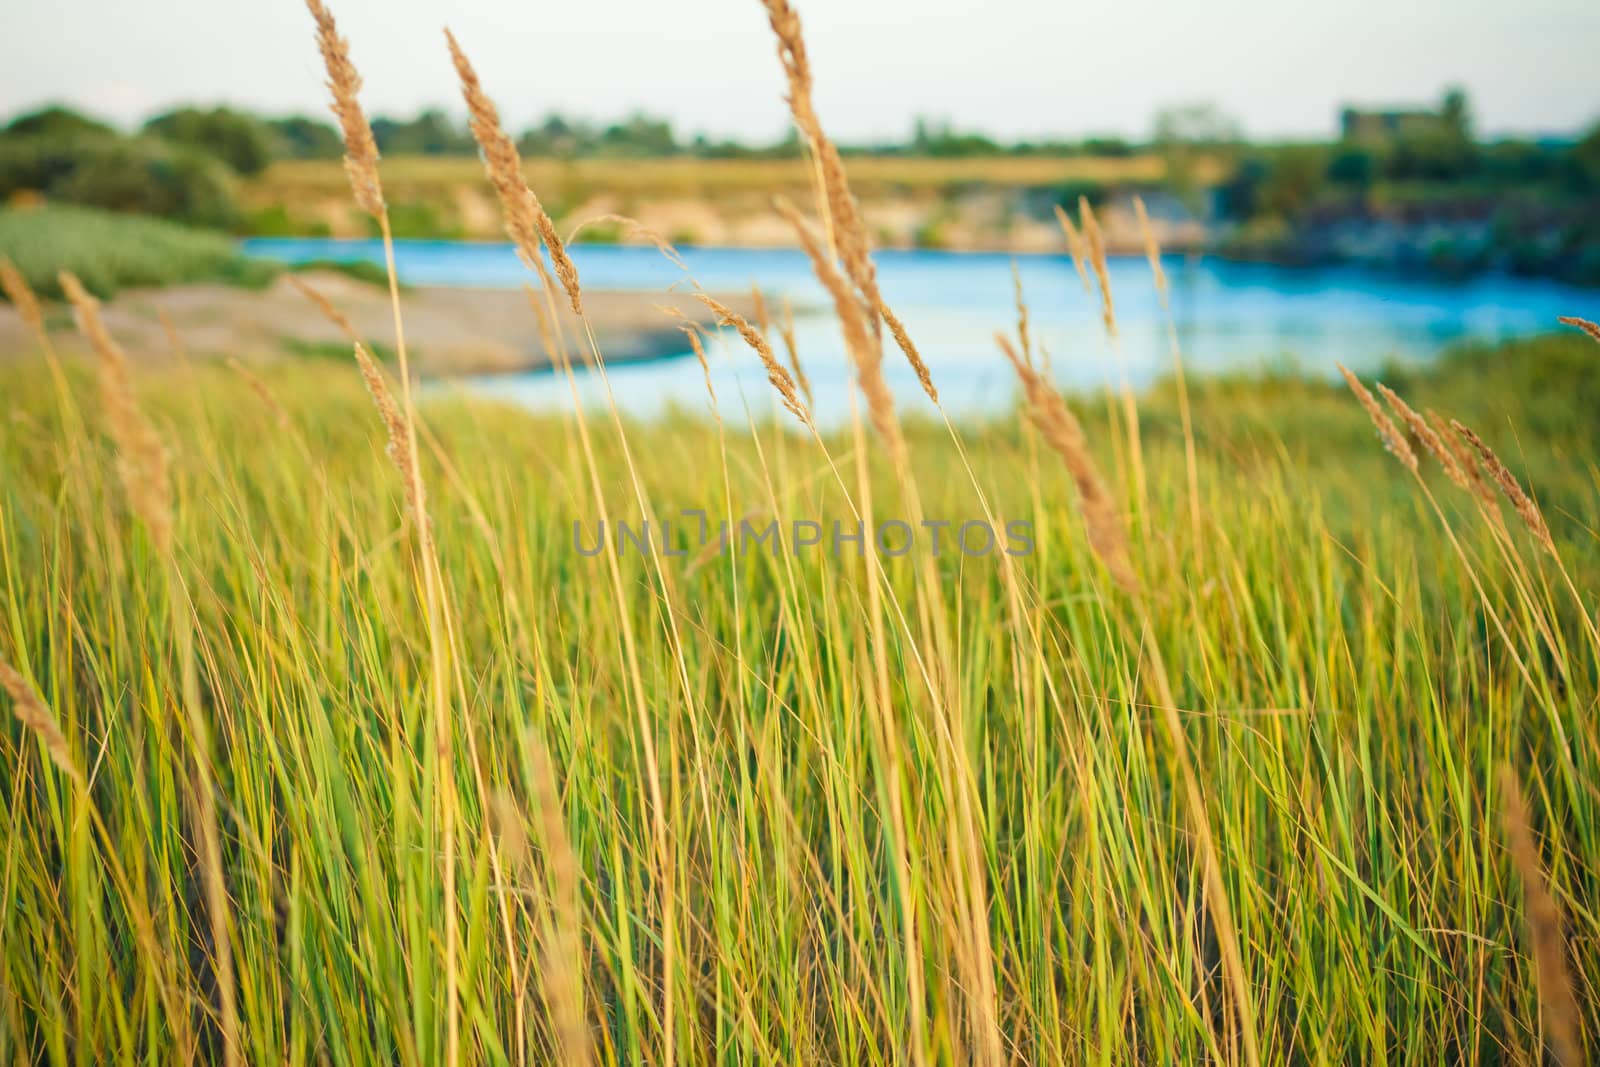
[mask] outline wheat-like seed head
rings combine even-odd
[[[1563,1067],[1582,1063],[1581,1016],[1568,964],[1561,909],[1545,877],[1520,780],[1508,763],[1501,768],[1502,821],[1511,858],[1523,887],[1525,919],[1546,1041],[1555,1062]]]
[[[564,807],[552,760],[541,739],[530,732],[527,750],[531,766],[534,791],[534,807],[539,817],[544,859],[552,890],[553,913],[550,934],[543,939],[540,971],[544,997],[549,1006],[562,1062],[573,1067],[588,1067],[594,1058],[583,1006],[583,982],[584,968],[582,944],[583,912],[581,893],[581,868],[563,817]]]
[[[550,217],[525,179],[519,154],[513,141],[503,128],[496,107],[487,96],[473,67],[448,28],[445,35],[468,109],[470,129],[482,152],[487,175],[501,203],[507,232],[517,247],[521,258],[531,267],[540,259],[539,244],[542,240],[575,313],[582,314],[581,289],[577,272]]]
[[[37,336],[42,336],[45,328],[43,315],[35,293],[10,259],[0,255],[0,287],[27,328]]]
[[[102,401],[107,419],[107,425],[118,452],[118,472],[131,508],[143,521],[163,556],[171,553],[173,537],[172,502],[167,451],[137,405],[126,355],[108,331],[100,314],[100,304],[70,271],[61,271],[58,277],[62,290],[72,304],[79,329],[89,341],[99,360]]]
[[[1525,492],[1516,478],[1488,445],[1472,430],[1457,420],[1451,420],[1451,426],[1478,454],[1490,476],[1525,526],[1549,555],[1556,557],[1557,553],[1553,539],[1541,511],[1529,495]]]
[[[1079,201],[1080,218],[1090,261],[1102,299],[1102,316],[1104,325],[1109,335],[1115,337],[1117,333],[1117,322],[1108,269],[1106,248],[1103,233],[1086,196],[1080,196]]]
[[[406,423],[379,369],[364,345],[357,341],[352,348],[362,377],[387,433],[386,454],[400,474],[405,485],[408,510],[417,522],[426,523],[427,519],[415,488],[421,481],[416,465],[416,458],[411,449]]]
[[[319,0],[305,0],[316,23],[318,43],[328,75],[327,85],[332,96],[331,110],[339,122],[345,146],[344,166],[358,206],[376,219],[384,215],[385,205],[377,167],[379,155],[372,130],[357,95],[363,83],[350,57],[348,40],[339,35],[333,16]]]
[[[751,288],[752,302],[756,323],[764,337],[770,338],[772,331],[772,325],[768,305],[763,293],[758,284],[752,281]]]
[[[1495,491],[1484,477],[1478,455],[1450,428],[1448,420],[1432,409],[1428,409],[1425,413],[1430,425],[1454,457],[1459,468],[1466,477],[1469,489],[1483,504],[1494,505],[1496,501]]]
[[[933,382],[930,371],[904,326],[887,305],[880,300],[877,310],[889,329],[892,336],[913,369],[924,392],[936,405],[939,401],[937,390]]]
[[[1471,486],[1467,473],[1461,466],[1454,452],[1445,446],[1444,441],[1431,425],[1396,393],[1386,385],[1379,383],[1376,388],[1391,408],[1401,419],[1426,450],[1441,466],[1449,478],[1457,487],[1470,492]]]
[[[1092,295],[1093,289],[1086,263],[1087,247],[1083,237],[1068,213],[1061,205],[1057,204],[1053,208],[1065,238],[1069,253],[1086,295]]]
[[[1165,297],[1168,292],[1168,281],[1161,262],[1161,251],[1147,212],[1146,206],[1141,196],[1135,195],[1133,201],[1138,223],[1145,248],[1147,258],[1158,293]]]
[[[1011,261],[1011,270],[1013,285],[1014,304],[1017,314],[1017,332],[1022,358],[1031,364],[1033,360],[1033,348],[1030,332],[1030,318],[1019,266],[1014,256]]]
[[[1132,565],[1128,538],[1114,501],[1106,487],[1080,424],[1055,389],[1019,353],[1008,337],[996,333],[996,342],[1020,378],[1029,407],[1029,414],[1048,446],[1059,455],[1078,489],[1080,507],[1090,544],[1113,578],[1128,593],[1137,593],[1141,587]]]
[[[878,310],[883,304],[870,254],[870,236],[849,187],[839,150],[825,134],[814,109],[812,74],[798,16],[787,0],[762,0],[778,42],[778,53],[789,85],[788,102],[797,127],[816,155],[827,210],[832,217],[840,258],[846,274],[862,296],[870,328],[876,334]]]
[[[810,381],[804,371],[799,357],[792,305],[788,297],[783,297],[783,318],[780,328],[780,333],[784,342],[791,369],[809,408],[815,407]]]
[[[695,292],[695,296],[715,314],[719,325],[733,327],[750,348],[757,353],[767,373],[769,381],[777,391],[784,406],[809,428],[813,426],[811,414],[797,394],[795,383],[789,372],[777,358],[770,345],[760,331],[741,315],[705,292]]]
[[[712,411],[718,422],[721,421],[717,406],[717,400],[708,359],[699,335],[699,330],[691,323],[679,327],[685,335],[702,370],[705,384],[711,404]]]
[[[1600,325],[1592,321],[1573,316],[1560,316],[1557,320],[1561,323],[1581,330],[1598,343],[1600,343]]]
[[[848,354],[856,371],[857,382],[867,402],[869,420],[882,440],[897,468],[904,463],[906,451],[893,400],[882,371],[883,351],[880,338],[871,328],[862,297],[855,291],[823,249],[819,236],[790,201],[780,197],[774,204],[795,230],[803,250],[812,262],[814,273],[833,298]]]
[[[13,702],[13,714],[24,727],[38,738],[52,762],[73,781],[81,785],[86,781],[73,760],[70,746],[55,715],[37,691],[17,670],[7,663],[0,661],[0,688],[4,688]]]
[[[1354,374],[1340,362],[1338,368],[1341,374],[1372,422],[1384,447],[1409,469],[1414,472],[1418,469],[1418,460],[1408,442],[1372,395]]]

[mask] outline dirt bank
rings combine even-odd
[[[161,317],[168,316],[188,354],[198,357],[233,356],[244,359],[308,358],[347,355],[345,337],[284,277],[265,290],[249,290],[210,284],[122,292],[104,308],[108,327],[134,359],[170,359],[173,350]],[[420,374],[434,376],[519,372],[547,367],[550,361],[524,291],[417,286],[402,293],[402,309],[409,353]],[[709,324],[711,316],[700,302],[679,293],[593,290],[584,294],[585,311],[604,358],[615,363],[645,360],[686,351],[678,324],[658,306],[674,307],[698,323]],[[394,337],[387,290],[334,273],[301,274],[347,316],[359,334],[382,353],[393,351]],[[34,346],[11,307],[0,303],[0,359],[30,353]],[[48,320],[63,352],[86,352],[65,307],[53,307]],[[561,302],[562,331],[574,346],[584,336],[575,315]],[[749,297],[729,294],[718,297],[742,313],[749,313]]]

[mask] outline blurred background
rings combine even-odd
[[[1493,340],[1551,327],[1555,313],[1592,310],[1600,260],[1600,6],[1578,2],[1277,5],[1264,0],[1076,6],[1021,0],[973,4],[813,0],[799,5],[817,74],[820,118],[845,151],[852,183],[880,247],[885,288],[957,403],[981,410],[1006,401],[1012,388],[987,338],[1012,319],[1019,284],[1059,378],[1086,386],[1117,372],[1147,384],[1170,365],[1166,325],[1132,204],[1141,197],[1167,260],[1173,314],[1188,361],[1213,373],[1429,359],[1459,339]],[[530,405],[561,404],[530,322],[514,313],[526,277],[502,239],[498,207],[482,175],[439,29],[448,18],[518,140],[532,185],[565,232],[582,224],[577,259],[586,287],[618,294],[598,311],[627,404],[643,412],[695,397],[700,379],[674,361],[682,342],[643,297],[686,280],[621,214],[682,247],[695,280],[726,295],[761,285],[776,315],[787,300],[822,391],[847,387],[844,355],[791,233],[770,208],[775,194],[806,203],[812,173],[789,123],[764,12],[754,0],[546,5],[351,1],[335,8],[364,77],[406,284],[433,319],[417,327],[427,372],[467,376]],[[200,350],[316,356],[338,340],[282,282],[284,269],[306,270],[362,315],[380,255],[370,223],[349,198],[307,12],[293,2],[250,5],[177,0],[138,6],[96,0],[75,5],[8,4],[0,17],[0,247],[46,295],[60,266],[70,266],[103,298],[130,289],[126,332],[135,351],[164,345],[147,323],[154,289]],[[1096,212],[1110,247],[1123,338],[1109,349],[1066,252],[1056,208]],[[0,349],[19,328],[0,317]]]

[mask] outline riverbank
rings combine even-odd
[[[256,361],[349,357],[349,344],[342,331],[285,277],[255,291],[213,283],[122,291],[105,305],[104,314],[111,332],[134,359],[155,361],[173,358],[174,345],[163,320],[170,321],[186,355],[204,358],[230,357]],[[410,357],[419,374],[434,377],[527,372],[551,366],[527,293],[520,290],[420,286],[403,290],[402,305]],[[646,361],[685,350],[679,321],[660,309],[668,306],[697,324],[710,325],[712,317],[702,304],[684,294],[659,291],[586,291],[585,311],[596,341],[609,364]],[[392,315],[387,289],[332,272],[316,271],[298,276],[328,298],[380,355],[392,354]],[[8,305],[0,304],[0,360],[30,353],[34,348],[20,318]],[[52,306],[48,312],[56,343],[65,353],[88,355],[65,307]],[[574,351],[583,328],[564,302],[559,308],[560,326]],[[729,293],[718,298],[741,313],[751,313],[749,295]]]

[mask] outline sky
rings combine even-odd
[[[1341,105],[1431,105],[1450,84],[1466,88],[1481,132],[1567,135],[1600,120],[1600,2],[1593,0],[1100,0],[797,0],[817,80],[817,110],[835,140],[902,139],[918,115],[1007,139],[1149,134],[1153,115],[1165,105],[1213,102],[1255,138],[1331,135]],[[758,0],[451,0],[329,0],[367,84],[362,97],[370,113],[408,115],[427,105],[461,109],[440,28],[449,22],[511,127],[520,128],[552,112],[608,120],[639,110],[670,118],[681,133],[771,140],[787,129],[779,66]],[[295,0],[0,0],[0,117],[48,102],[67,102],[128,126],[173,104],[226,103],[270,113],[326,113],[309,14]]]

